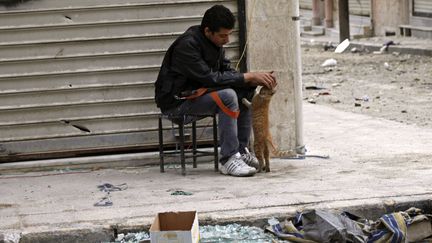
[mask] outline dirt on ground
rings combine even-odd
[[[390,53],[378,54],[364,50],[354,53],[348,50],[341,54],[335,53],[333,49],[325,51],[322,47],[302,47],[303,82],[304,86],[303,97],[307,102],[329,106],[346,111],[374,116],[407,124],[414,124],[420,126],[432,128],[432,56],[418,56],[406,54]],[[337,64],[333,66],[326,66],[322,64],[328,59],[334,59]],[[334,61],[327,61],[328,64]]]

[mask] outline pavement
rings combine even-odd
[[[308,155],[330,156],[326,159],[312,156],[304,159],[272,159],[272,172],[258,174],[252,177],[240,178],[221,175],[213,170],[213,162],[201,163],[194,169],[188,166],[186,176],[182,176],[179,168],[172,166],[163,173],[159,172],[156,153],[129,154],[0,164],[0,242],[94,242],[111,241],[117,232],[148,230],[157,212],[198,210],[200,224],[220,224],[230,222],[241,222],[263,226],[269,217],[285,218],[291,216],[298,210],[318,208],[331,209],[345,209],[368,218],[378,217],[383,213],[415,206],[425,209],[430,213],[432,209],[432,162],[432,129],[341,111],[325,106],[304,103],[304,140]],[[401,53],[419,52],[423,55],[430,55],[432,48],[430,40],[402,38],[394,39]],[[111,192],[112,206],[100,207],[93,206],[106,194],[98,190],[97,186],[104,183],[119,184],[127,183],[127,190]],[[351,41],[367,48],[380,48],[388,38],[378,37]],[[333,40],[323,37],[302,39],[302,44],[319,45]],[[193,195],[170,195],[176,191],[183,191]]]
[[[3,172],[0,176],[0,236],[10,239],[22,239],[18,242],[98,242],[111,240],[116,232],[148,229],[157,212],[197,210],[201,224],[211,224],[229,222],[247,222],[261,225],[270,217],[287,217],[299,210],[315,208],[347,209],[368,217],[376,216],[383,212],[415,206],[431,209],[432,189],[432,162],[432,129],[402,124],[397,122],[341,111],[328,107],[304,103],[304,136],[308,155],[330,155],[329,160],[310,156],[303,159],[272,159],[272,172],[258,174],[252,177],[240,178],[221,175],[213,170],[213,163],[200,163],[196,169],[188,167],[186,176],[182,176],[179,168],[168,168],[165,173],[159,173],[159,166],[143,166],[118,169],[79,169],[32,172]],[[127,184],[128,189],[111,193],[112,206],[102,207],[94,206],[105,194],[96,187],[102,183]],[[191,193],[193,195],[170,195],[177,190]]]

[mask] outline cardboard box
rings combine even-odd
[[[196,211],[188,211],[186,212],[170,212],[158,213],[150,229],[150,233],[151,243],[198,243],[200,238],[199,231],[198,217]]]

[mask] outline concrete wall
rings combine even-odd
[[[399,35],[398,25],[409,24],[409,4],[407,0],[372,0],[372,19],[374,31],[374,35],[379,36],[384,36],[388,32],[394,32]]]
[[[300,45],[299,40],[299,21],[293,20],[292,16],[299,16],[298,9],[298,1],[290,0],[252,0],[247,2],[248,36],[248,67],[250,71],[269,71],[273,70],[278,80],[277,92],[272,100],[270,114],[271,128],[274,143],[283,151],[294,151],[297,145],[302,143],[299,138],[302,129],[295,125],[301,125],[301,107],[295,105],[298,101],[301,106],[301,95],[295,95],[295,89],[299,88],[301,67],[299,50]]]

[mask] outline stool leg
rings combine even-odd
[[[164,158],[163,135],[163,130],[162,121],[162,117],[159,117],[158,125],[159,143],[159,149],[160,167],[160,172],[163,173],[164,171]]]
[[[216,115],[213,115],[213,134],[214,152],[214,165],[216,173],[218,170],[218,131],[216,119]]]
[[[186,175],[185,162],[185,157],[184,138],[184,124],[182,120],[179,124],[180,146],[181,164],[182,171],[182,175]]]
[[[196,138],[197,140],[196,131],[196,121],[193,121],[192,124],[192,143],[193,161],[193,168],[197,168],[197,143]]]

